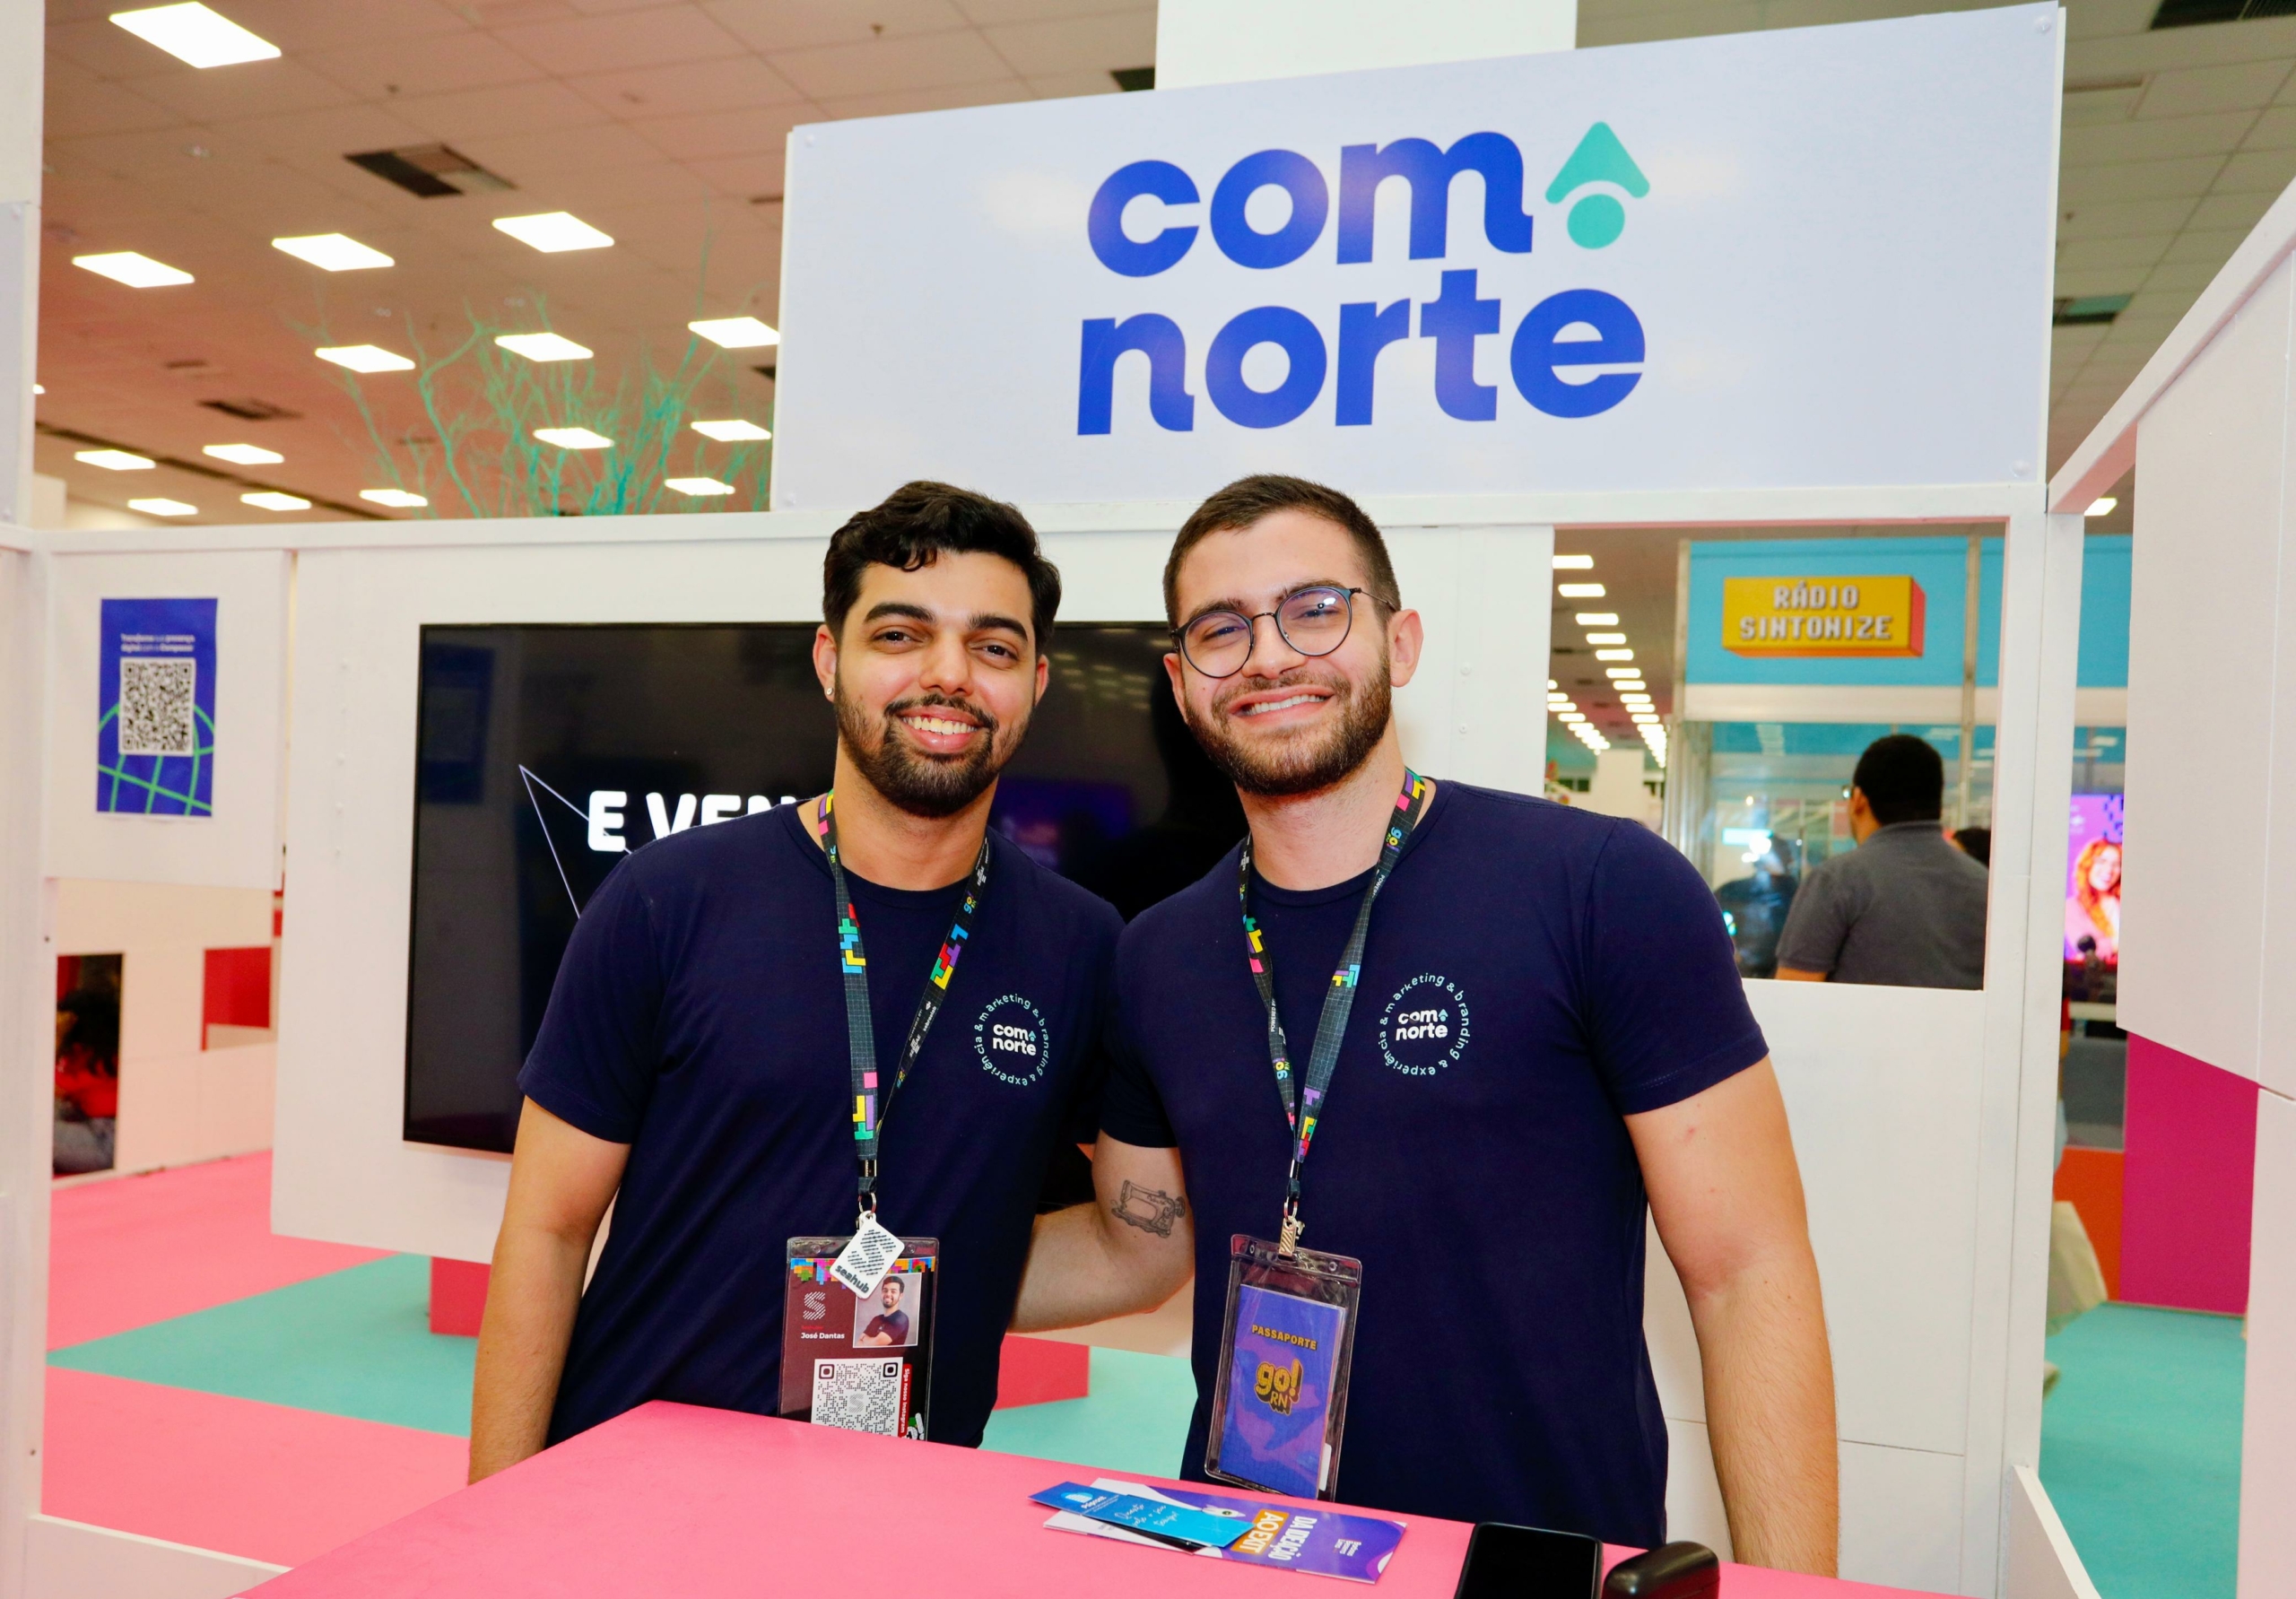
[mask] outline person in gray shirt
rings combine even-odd
[[[1825,861],[1810,873],[1797,892],[1779,943],[1777,975],[1780,979],[1968,989],[1983,986],[1988,870],[1944,836],[1941,821],[1944,767],[1938,752],[1922,738],[1893,734],[1871,743],[1857,764],[1850,797],[1851,825],[1857,848]]]

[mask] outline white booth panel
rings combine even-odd
[[[169,554],[55,554],[51,559],[46,873],[52,876],[273,890],[278,882],[289,555],[274,550]],[[191,597],[217,600],[213,817],[154,817],[102,813],[95,810],[100,607],[105,599]]]
[[[2239,1599],[2284,1599],[2296,1567],[2296,1446],[2290,1418],[2296,1417],[2296,1104],[2274,1091],[2259,1094],[2242,1440]]]
[[[2139,495],[2132,577],[2126,827],[2137,847],[2126,879],[2119,1021],[2124,1027],[2225,1069],[2258,1078],[2260,1017],[2273,1013],[2282,1038],[2296,1021],[2284,975],[2296,961],[2296,935],[2283,906],[2296,870],[2270,842],[2289,830],[2273,807],[2290,804],[2296,784],[2273,791],[2274,723],[2285,721],[2286,683],[2276,637],[2296,576],[2282,569],[2291,403],[2289,357],[2296,266],[2285,259],[2142,421],[2137,436]],[[2242,693],[2198,687],[2190,668],[2204,646],[2209,680],[2251,685]],[[2296,1090],[2285,1056],[2271,1084],[2285,1095]],[[2273,712],[2258,724],[2259,700]]]
[[[420,629],[423,623],[808,621],[818,619],[823,540],[818,524],[755,516],[756,537],[635,545],[540,544],[308,551],[300,558],[288,836],[294,882],[282,979],[273,1225],[285,1234],[469,1260],[490,1257],[509,1169],[500,1157],[409,1143],[401,1139]],[[1391,528],[1388,540],[1405,598],[1425,615],[1430,643],[1417,680],[1396,697],[1408,757],[1438,776],[1535,790],[1544,765],[1544,715],[1495,669],[1475,674],[1475,657],[1545,658],[1552,530],[1519,529]],[[1064,621],[1155,621],[1169,533],[1047,533],[1046,551],[1064,569]]]
[[[1833,1354],[1839,1434],[1844,1441],[1959,1456],[1966,1447],[1978,1178],[1984,996],[1981,992],[1751,981],[1746,992],[1769,1041],[1796,1138]],[[1665,1413],[1691,1421],[1705,1420],[1697,1349],[1681,1286],[1652,1230],[1646,1277],[1646,1329]]]

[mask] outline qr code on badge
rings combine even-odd
[[[196,752],[194,705],[197,664],[189,658],[125,659],[119,663],[119,701],[117,710],[117,751],[121,756],[189,756]]]
[[[904,1364],[900,1359],[820,1360],[814,1363],[811,1419],[815,1424],[895,1437],[903,1430],[901,1411]]]

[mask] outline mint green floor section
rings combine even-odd
[[[2044,1409],[2039,1475],[2102,1599],[2233,1599],[2235,1585],[2245,1351],[2239,1318],[2107,1303],[2048,1341],[2048,1356],[2063,1372]]]
[[[421,1256],[397,1256],[50,1353],[51,1365],[448,1434],[468,1435],[474,1339],[432,1334],[428,1329],[429,1260]]]
[[[994,1412],[987,1426],[983,1447],[998,1452],[1028,1456],[1109,1472],[1170,1477],[1178,1474],[1196,1393],[1189,1362],[1183,1358],[1096,1348],[1091,1351],[1091,1394],[1086,1398],[1033,1404]]]

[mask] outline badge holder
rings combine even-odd
[[[1298,1247],[1286,1256],[1277,1243],[1239,1234],[1231,1238],[1229,1286],[1205,1464],[1206,1475],[1223,1482],[1307,1499],[1335,1499],[1361,1282],[1361,1261]]]
[[[867,1295],[857,1293],[851,1282],[851,1237],[799,1237],[787,1240],[779,1410],[783,1416],[857,1431],[922,1439],[927,1433],[939,1247],[937,1238],[899,1238],[899,1255],[877,1263]]]

